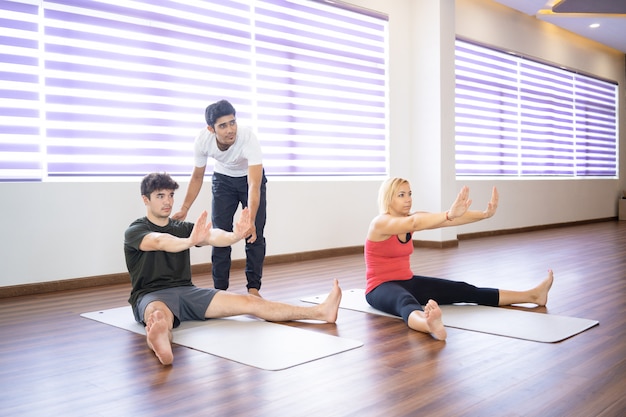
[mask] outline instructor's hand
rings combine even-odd
[[[182,207],[181,206],[181,210],[171,216],[171,218],[175,220],[184,221],[186,218],[188,212],[188,208]]]

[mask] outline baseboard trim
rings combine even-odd
[[[72,290],[103,286],[127,284],[130,291],[130,277],[128,273],[119,273],[115,274],[42,282],[0,287],[0,299],[22,296],[48,293],[60,291]],[[311,260],[363,253],[363,246],[354,246],[352,247],[345,247],[290,254],[268,256],[265,261],[265,265]],[[205,263],[192,265],[192,275],[210,274],[212,269],[211,263]],[[231,268],[235,269],[245,269],[245,259],[240,260],[233,260]]]
[[[458,238],[454,240],[442,241],[431,241],[417,240],[413,240],[413,246],[416,248],[426,248],[443,249],[455,247],[458,247],[459,243]]]
[[[130,278],[128,273],[113,274],[81,278],[0,287],[0,299],[14,297],[47,293],[111,285],[127,284],[130,290]],[[442,241],[444,242],[413,240],[414,247],[435,248],[445,249],[458,246],[460,241],[478,238],[567,227],[610,221],[618,221],[617,217],[606,218],[554,224],[463,234],[459,234],[456,240]],[[311,260],[363,253],[363,246],[348,247],[328,249],[289,254],[268,256],[265,261],[265,265],[286,263]],[[192,274],[197,275],[211,273],[211,263],[192,265]],[[245,269],[245,259],[232,261],[232,269]]]
[[[613,221],[617,221],[618,217],[609,217],[607,218],[602,218],[579,221],[533,226],[509,229],[504,229],[491,231],[461,234],[457,236],[458,240],[467,240],[477,238],[520,233],[568,227],[579,226],[589,224]]]
[[[94,287],[130,283],[129,273],[120,273],[114,274],[72,279],[51,281],[10,286],[0,287],[0,299],[14,297],[48,293],[60,291],[73,290]]]

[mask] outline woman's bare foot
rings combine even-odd
[[[548,293],[553,283],[553,271],[549,269],[548,273],[548,277],[544,279],[545,280],[532,290],[533,294],[534,302],[539,306],[546,306],[548,298]]]
[[[173,361],[173,354],[171,344],[172,337],[170,328],[164,313],[156,309],[148,318],[145,329],[146,331],[147,344],[152,349],[159,360],[164,365],[170,365]]]
[[[321,311],[320,319],[329,323],[335,323],[337,319],[339,306],[342,296],[342,292],[339,286],[337,278],[335,279],[333,284],[333,288],[327,297],[325,301],[320,304],[319,307]]]
[[[430,299],[424,308],[424,316],[429,329],[430,334],[437,340],[445,340],[447,336],[447,333],[442,320],[442,312],[440,308],[436,302]]]

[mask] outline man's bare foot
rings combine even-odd
[[[549,269],[548,276],[538,286],[533,289],[534,297],[534,302],[539,306],[546,306],[548,298],[548,293],[553,283],[553,271]]]
[[[165,316],[162,311],[156,310],[147,318],[145,330],[146,330],[147,345],[152,349],[159,360],[164,365],[170,365],[173,361],[173,354],[171,344],[172,337],[169,325]]]
[[[319,306],[321,312],[320,319],[329,323],[335,323],[337,319],[339,306],[342,296],[342,292],[339,286],[337,279],[334,279],[333,287],[331,291],[324,302],[322,302]]]
[[[262,298],[258,289],[254,288],[249,288],[248,290],[248,294],[256,296]]]
[[[442,320],[442,312],[440,308],[436,302],[430,299],[424,308],[424,316],[429,329],[430,334],[437,340],[445,340],[447,336],[447,333]]]

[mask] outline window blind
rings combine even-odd
[[[385,64],[386,20],[315,2],[306,1],[261,1],[256,4],[255,44],[257,57],[255,72],[257,89],[258,127],[268,159],[268,170],[273,173],[292,175],[362,175],[386,173],[386,69]]]
[[[490,176],[617,176],[617,84],[463,41],[456,40],[456,175],[461,176],[485,175]]]
[[[577,93],[575,103],[575,125],[577,141],[575,146],[576,162],[576,171],[578,175],[589,176],[616,176],[618,167],[617,146],[618,89],[616,85],[576,74],[575,79],[575,89]]]
[[[117,0],[108,1],[44,0],[45,126],[49,176],[145,174],[152,171],[166,171],[172,174],[188,175],[192,167],[192,140],[203,125],[204,109],[213,97],[225,96],[240,104],[244,118],[246,108],[250,108],[251,83],[249,72],[251,59],[250,10],[245,4],[215,0],[193,2]]]
[[[520,125],[519,129],[520,147],[520,169],[522,175],[574,175],[574,145],[575,141],[574,126],[574,104],[573,73],[556,68],[526,60],[518,60],[519,81],[518,92]]]
[[[13,180],[39,180],[43,174],[45,160],[40,137],[41,104],[40,97],[39,23],[39,9],[37,1],[27,2],[18,2],[2,1],[0,5],[0,66],[0,179]]]
[[[16,44],[11,50],[3,45],[2,61],[13,66],[2,72],[5,81],[0,104],[2,120],[15,123],[0,126],[1,179],[143,175],[151,171],[166,171],[175,175],[190,175],[193,163],[193,139],[205,125],[204,110],[208,104],[224,98],[234,103],[240,125],[247,124],[257,131],[263,150],[267,175],[380,175],[386,173],[386,17],[304,0],[238,0],[223,2],[219,0],[92,0],[42,0],[3,2],[7,18],[0,35]],[[17,152],[21,152],[21,170],[15,164]],[[16,87],[11,77],[23,80]]]

